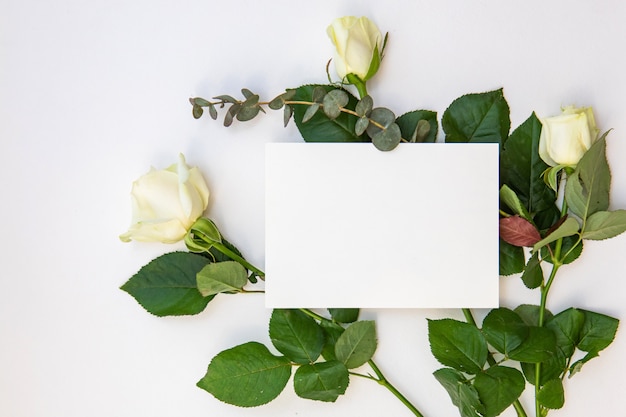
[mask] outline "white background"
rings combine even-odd
[[[397,114],[422,107],[442,112],[458,95],[504,87],[515,127],[535,110],[541,117],[557,113],[561,104],[593,105],[602,129],[614,128],[607,147],[613,172],[613,208],[626,207],[626,111],[623,104],[626,93],[624,51],[626,3],[619,1],[534,0],[521,2],[487,0],[401,1],[283,1],[39,0],[0,0],[0,173],[3,194],[0,215],[3,242],[0,263],[0,415],[9,417],[164,416],[410,416],[400,403],[375,383],[353,379],[347,393],[334,405],[297,399],[290,386],[278,400],[262,408],[242,409],[222,404],[194,385],[215,353],[251,339],[267,343],[268,314],[259,295],[219,297],[199,317],[155,318],[117,287],[154,256],[180,247],[155,244],[122,244],[116,237],[128,227],[130,183],[152,165],[162,168],[175,161],[180,151],[204,172],[212,192],[208,214],[253,263],[263,266],[263,147],[266,142],[300,141],[296,127],[282,128],[282,113],[273,113],[227,129],[210,119],[192,120],[188,96],[236,95],[242,86],[269,98],[299,84],[326,81],[325,66],[333,51],[324,31],[331,19],[347,14],[368,15],[390,36],[386,59],[369,89],[378,104],[394,108]],[[430,374],[438,367],[428,351],[424,318],[461,317],[458,311],[383,310],[363,312],[363,317],[377,319],[380,345],[375,358],[382,369],[429,417],[457,415],[446,394]],[[626,319],[624,272],[625,235],[609,241],[587,244],[581,260],[565,269],[553,287],[549,305],[555,312],[573,305]],[[626,335],[622,330],[613,345],[567,384],[567,406],[554,416],[625,415],[615,405],[624,394]],[[538,299],[514,277],[502,279],[502,305],[511,306]]]

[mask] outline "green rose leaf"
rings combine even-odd
[[[523,271],[525,259],[524,256],[523,248],[511,245],[503,240],[499,238],[499,275],[505,276],[512,275]]]
[[[332,317],[334,321],[341,323],[350,323],[354,322],[358,319],[360,311],[358,308],[329,308],[328,310]]]
[[[494,417],[499,415],[515,401],[519,398],[525,387],[525,381],[523,375],[517,370],[509,367],[499,366],[493,366],[475,376],[474,387],[478,393],[480,400],[484,406],[484,412],[481,414],[485,417]]]
[[[570,236],[563,237],[561,253],[567,255],[560,261],[564,264],[568,264],[574,261],[579,257],[582,252],[583,248],[583,241],[579,239],[578,234]],[[551,247],[552,252],[554,252],[554,242],[541,248],[541,256],[543,260],[549,263],[553,263],[547,246]]]
[[[294,376],[294,390],[299,397],[309,399],[327,402],[335,402],[338,397],[344,394],[349,383],[349,374],[348,370],[344,364],[338,361],[330,361],[303,365],[299,367]]]
[[[508,355],[510,352],[519,347],[529,334],[529,328],[519,316],[512,310],[505,308],[499,308],[491,311],[484,319],[482,331],[488,343],[492,345],[499,352]]]
[[[582,219],[586,219],[593,214],[599,211],[606,211],[609,206],[609,194],[611,177],[608,164],[606,157],[606,132],[601,138],[596,141],[580,160],[573,174],[567,179],[567,183],[565,189],[565,198],[571,211]]]
[[[210,261],[203,256],[187,252],[174,252],[157,257],[142,268],[120,288],[125,291],[136,299],[139,304],[152,314],[159,316],[193,315],[202,312],[212,297],[203,297],[197,289],[196,276]]]
[[[315,320],[298,310],[282,309],[275,309],[272,314],[269,325],[269,334],[274,347],[292,361],[299,364],[312,363],[320,356],[324,345],[324,333],[322,329]]]
[[[538,326],[539,320],[540,307],[537,305],[522,304],[515,308],[514,310],[527,325],[532,326]],[[546,321],[553,317],[553,315],[550,311],[546,309],[545,312],[545,319]]]
[[[308,105],[293,104],[286,107],[293,109],[293,116],[300,133],[305,141],[310,142],[366,142],[370,139],[366,136],[359,136],[355,134],[355,124],[358,118],[352,115],[345,113],[341,113],[336,119],[331,119],[323,112],[316,112],[305,124],[302,119],[309,108]],[[316,87],[322,88],[326,93],[337,89],[332,85],[306,85],[296,88],[292,101],[312,101],[314,91]],[[349,103],[344,107],[354,110],[358,100],[348,92]]]
[[[444,319],[440,320],[428,320],[428,333],[431,350],[436,359],[444,365],[449,366],[464,373],[475,374],[481,372],[488,355],[488,348],[484,337],[480,331],[473,325],[451,319]]]
[[[444,113],[442,119],[442,126],[445,133],[445,141],[452,143],[464,142],[493,143],[503,143],[508,136],[510,127],[509,107],[503,95],[503,90],[499,89],[491,92],[464,95],[453,102]]]
[[[556,353],[549,358],[548,360],[541,362],[541,373],[540,386],[542,386],[550,380],[552,379],[561,378],[567,367],[567,359],[559,349],[557,349]],[[522,370],[526,379],[531,385],[535,385],[536,381],[536,363],[532,363],[522,362],[521,365]]]
[[[242,407],[253,407],[265,404],[276,398],[282,391],[286,385],[291,375],[291,364],[288,359],[272,355],[265,346],[257,342],[249,342],[221,352],[215,356],[209,365],[206,374],[196,385],[209,392],[219,400],[230,404]]]
[[[551,233],[543,239],[535,243],[533,247],[533,251],[537,251],[548,244],[553,242],[561,238],[571,236],[578,233],[580,226],[576,219],[572,217],[568,217],[561,225]]]
[[[551,356],[555,354],[556,348],[556,341],[555,336],[552,331],[544,327],[534,327],[532,326],[528,328],[529,332],[528,337],[523,341],[521,345],[509,353],[509,357],[514,360],[521,362],[535,363],[545,361],[551,358]]]
[[[542,179],[542,173],[549,167],[540,157],[538,153],[539,139],[542,126],[534,112],[528,119],[512,132],[509,138],[504,142],[500,162],[500,174],[501,182],[509,187],[518,197],[526,211],[532,214],[545,210],[553,206],[556,200],[556,194]]]
[[[322,352],[322,356],[328,361],[337,360],[335,353],[335,346],[337,341],[341,335],[345,330],[342,326],[334,322],[323,320],[319,323],[324,332],[325,337],[325,341],[324,346]]]
[[[580,334],[585,321],[585,314],[580,310],[574,308],[570,308],[563,311],[546,321],[546,327],[551,330],[555,334],[557,347],[563,353],[564,357],[570,358],[574,353],[575,348],[580,339]]]
[[[335,355],[338,360],[345,364],[348,369],[356,368],[364,364],[371,359],[377,348],[376,330],[374,321],[358,321],[348,326],[338,339],[335,345]]]
[[[225,262],[212,263],[205,266],[197,275],[197,288],[204,297],[221,293],[226,293],[239,292],[248,281],[247,272],[243,266],[237,262],[233,261],[223,261]]]
[[[580,340],[577,345],[578,349],[587,352],[596,354],[610,345],[614,339],[619,323],[618,319],[602,314],[580,309],[585,316],[585,320],[580,333]]]
[[[521,201],[515,192],[508,186],[505,184],[501,186],[499,193],[500,200],[512,210],[514,214],[518,215],[526,220],[531,221],[531,217],[526,208]]]
[[[415,142],[422,143],[434,143],[436,140],[438,132],[437,112],[426,110],[417,110],[406,113],[400,116],[396,119],[396,123],[399,127],[401,131],[402,137],[408,139],[412,138],[418,127],[418,124],[423,120],[428,123],[429,129],[421,132],[426,132],[426,134],[421,134],[418,130]]]
[[[463,375],[456,370],[448,368],[443,368],[434,372],[434,376],[447,391],[454,405],[457,406],[462,417],[480,417],[484,412],[484,407],[479,398],[478,393],[474,387],[470,385]]]
[[[548,230],[552,229],[555,224],[557,224],[561,217],[560,209],[555,205],[551,205],[548,209],[540,211],[534,214],[533,221],[536,225],[538,229],[542,231],[545,234]]]
[[[522,274],[521,278],[526,287],[530,289],[538,288],[542,284],[544,280],[543,272],[539,258],[539,252],[535,252],[531,257],[528,262]]]
[[[626,231],[626,210],[617,210],[615,211],[599,211],[593,214],[588,218],[583,231],[582,238],[590,240],[602,240],[614,237]]]
[[[544,384],[539,391],[537,395],[537,399],[540,404],[545,407],[551,409],[559,409],[563,407],[565,399],[563,385],[561,379],[551,379]]]

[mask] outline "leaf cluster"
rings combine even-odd
[[[327,402],[335,402],[339,396],[344,394],[349,384],[350,370],[361,366],[369,361],[375,352],[377,344],[375,326],[373,321],[357,321],[358,309],[329,309],[332,318],[328,319],[306,310],[276,309],[272,314],[269,325],[269,333],[272,345],[281,355],[275,355],[264,345],[257,342],[249,342],[224,351],[215,356],[209,365],[205,376],[198,382],[198,386],[207,391],[223,402],[242,407],[258,406],[271,401],[283,391],[291,376],[292,368],[296,368],[293,378],[294,392],[302,398]],[[349,322],[346,328],[343,321]]]
[[[463,417],[476,416],[492,417],[498,415],[516,401],[524,390],[526,381],[534,386],[539,381],[538,400],[543,407],[550,409],[562,408],[564,401],[563,379],[580,371],[582,365],[598,355],[614,339],[618,323],[616,319],[598,313],[571,308],[549,318],[545,326],[539,326],[538,319],[539,306],[522,305],[514,311],[506,308],[493,309],[485,318],[481,329],[471,324],[450,319],[430,320],[428,327],[431,350],[436,359],[447,367],[435,371],[434,376],[444,387]],[[543,370],[540,380],[536,380],[537,365]],[[585,354],[580,360],[572,361],[579,351]],[[516,366],[516,362],[521,364],[521,373]]]
[[[144,266],[125,283],[120,288],[130,295],[151,314],[162,316],[195,315],[203,311],[211,300],[218,294],[231,294],[245,292],[244,285],[257,282],[255,273],[246,269],[247,263],[237,248],[222,237],[214,223],[208,219],[201,219],[194,225],[196,234],[190,233],[187,238],[188,247],[200,253],[188,252],[172,252],[159,256]]]

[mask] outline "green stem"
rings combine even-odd
[[[368,95],[366,87],[366,82],[364,81],[359,77],[355,74],[349,74],[346,76],[348,83],[352,84],[356,87],[360,97],[358,98],[362,99],[366,96]]]
[[[559,238],[555,244],[555,249],[551,256],[552,268],[550,275],[546,283],[540,286],[541,295],[538,322],[538,327],[543,327],[545,323],[545,316],[548,294],[559,269],[563,265],[562,250],[563,238]],[[541,388],[541,380],[542,368],[540,362],[535,365],[535,411],[536,417],[541,417],[544,415],[542,407],[538,400],[538,395]],[[568,210],[567,202],[564,197],[561,209],[561,217],[563,217],[567,214]],[[566,181],[565,176],[561,181],[564,187]]]
[[[368,95],[368,94],[365,83],[358,83],[360,84],[355,84],[356,87],[358,92],[361,99],[366,96]]]
[[[560,255],[562,239],[558,239],[557,243],[553,258],[552,257],[553,265],[550,275],[546,284],[541,286],[541,298],[539,311],[538,324],[539,327],[543,327],[545,323],[545,315],[548,293],[551,287],[557,272],[561,265],[561,261],[557,259]],[[542,372],[541,365],[541,361],[535,364],[535,409],[536,417],[543,417],[542,407],[538,400],[538,396],[541,386],[541,376]]]
[[[378,383],[386,388],[410,410],[415,416],[420,417],[424,417],[422,413],[396,388],[387,380],[373,360],[369,360],[368,363],[372,369],[376,374]]]
[[[266,278],[265,277],[265,273],[247,261],[242,257],[231,250],[224,245],[220,243],[214,243],[213,246],[222,253],[227,256],[233,260],[237,261],[249,270],[253,272],[262,279]]]
[[[463,308],[462,311],[467,322],[468,323],[478,328],[477,324],[470,309],[466,308]],[[516,411],[518,417],[528,417],[520,401],[516,399],[513,403],[513,406]],[[491,366],[498,365],[495,359],[491,353],[489,353],[487,359],[488,364]]]
[[[376,378],[369,376],[358,374],[353,374],[353,375],[373,380],[388,389],[398,399],[417,417],[424,417],[422,413],[394,386],[388,381],[375,362],[371,358],[368,363],[376,375]],[[325,321],[335,323],[331,320],[316,313],[308,309],[300,308],[299,310],[305,314],[319,321]]]

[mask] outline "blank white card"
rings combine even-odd
[[[266,145],[266,266],[266,306],[273,308],[463,308],[491,308],[498,306],[498,207],[498,144],[402,144],[390,152],[379,152],[371,143],[274,143]]]

